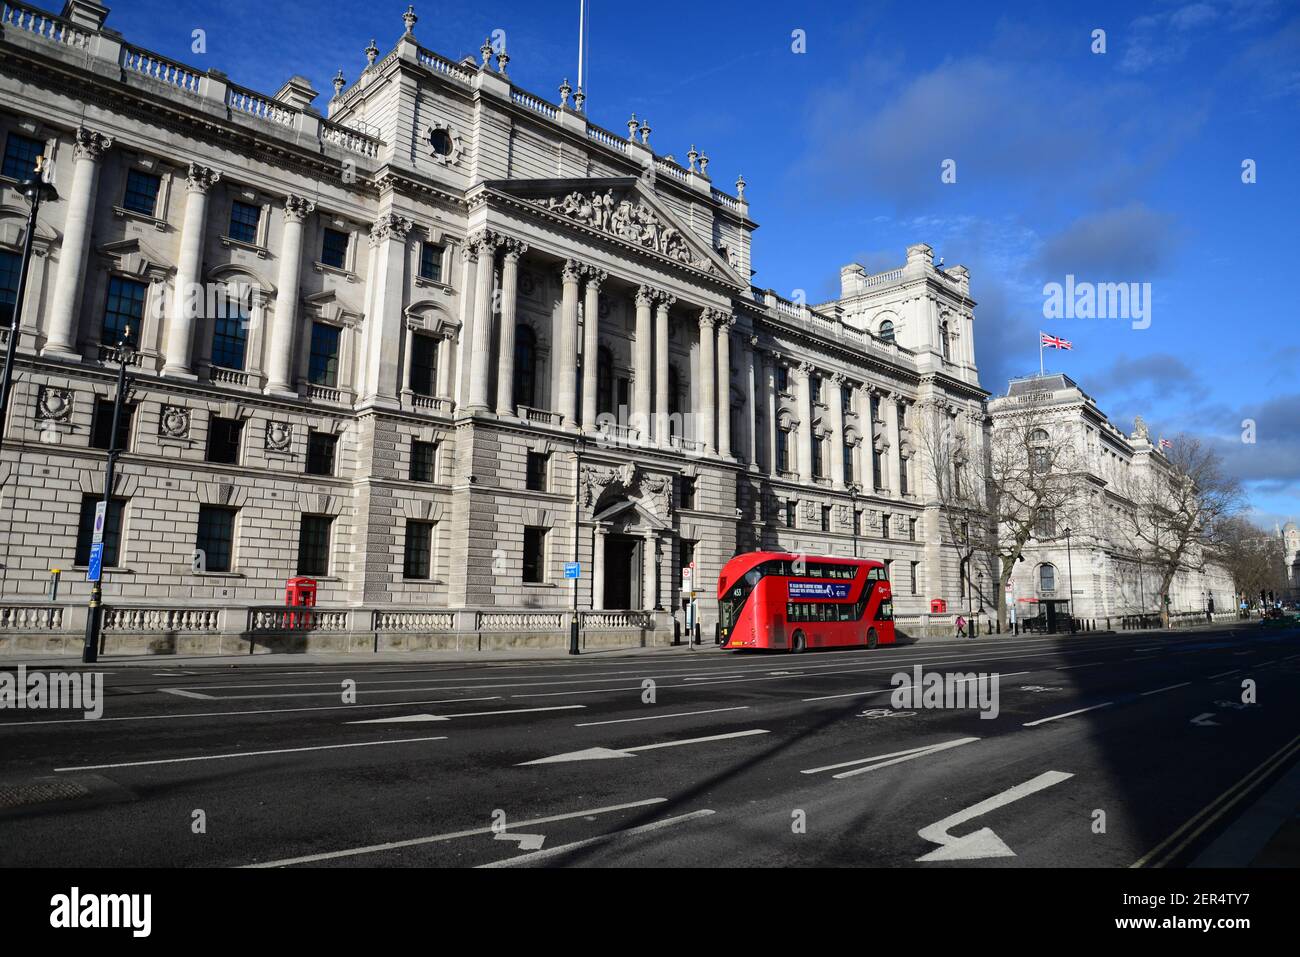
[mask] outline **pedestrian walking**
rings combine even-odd
[[[956,637],[963,638],[967,637],[966,632],[966,620],[964,616],[958,615],[956,622]]]

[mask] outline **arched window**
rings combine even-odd
[[[608,347],[602,346],[598,349],[597,360],[597,413],[616,413],[614,397],[614,375],[612,351]]]
[[[536,336],[531,327],[525,324],[520,324],[516,326],[514,369],[513,403],[517,406],[537,407],[536,387],[537,374]]]
[[[1046,563],[1039,566],[1039,592],[1045,594],[1054,592],[1056,588],[1056,570],[1053,565]]]
[[[889,320],[885,320],[880,324],[879,329],[878,336],[881,340],[891,343],[895,341],[895,327],[893,322]]]
[[[940,321],[939,330],[939,334],[942,358],[946,361],[951,360],[950,333],[948,321],[945,319]]]
[[[247,304],[237,293],[236,289],[232,294],[221,297],[217,304],[213,321],[213,332],[211,362],[214,366],[241,371],[245,369],[247,338],[250,317]]]

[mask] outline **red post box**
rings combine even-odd
[[[946,613],[946,600],[939,598],[931,599],[930,606],[930,612],[936,614],[942,614]]]
[[[299,576],[286,580],[285,599],[286,606],[295,607],[311,607],[316,605],[317,589],[317,581],[311,578]],[[309,627],[310,613],[288,613],[286,617],[286,624],[289,629]]]

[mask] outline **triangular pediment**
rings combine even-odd
[[[101,256],[112,263],[116,271],[152,281],[164,279],[176,270],[174,264],[150,245],[137,236],[104,244],[98,247],[98,251]]]
[[[628,516],[628,525],[644,525],[654,529],[660,530],[668,528],[668,524],[645,507],[638,499],[624,499],[613,503],[598,513],[593,515],[593,521],[607,525],[626,513],[632,513]]]
[[[490,181],[485,184],[489,189],[529,203],[543,210],[610,237],[737,285],[744,285],[723,254],[713,249],[666,207],[654,192],[636,177],[613,177]]]

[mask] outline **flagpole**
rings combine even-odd
[[[1043,353],[1043,334],[1040,329],[1040,342],[1039,346],[1040,356],[1040,378],[1045,377]]]

